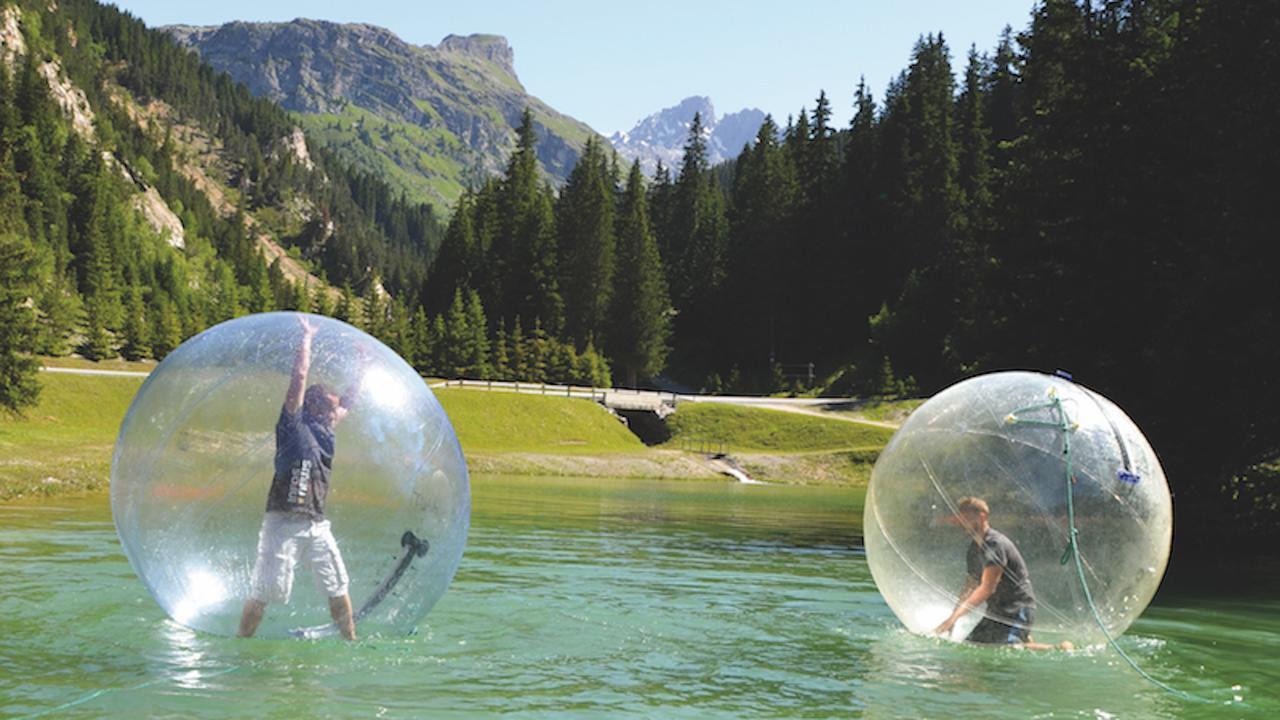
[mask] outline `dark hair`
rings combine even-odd
[[[303,408],[307,414],[319,417],[325,415],[337,405],[336,401],[332,400],[335,394],[324,384],[317,383],[308,387],[304,393]],[[321,403],[323,403],[323,412],[317,412]]]

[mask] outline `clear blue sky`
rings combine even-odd
[[[173,23],[218,24],[234,20],[285,21],[298,17],[381,25],[413,44],[435,45],[447,34],[491,33],[506,36],[514,49],[516,71],[528,92],[605,134],[630,129],[637,120],[692,95],[709,95],[720,115],[753,106],[774,114],[780,124],[802,107],[810,108],[821,89],[831,98],[836,123],[848,123],[857,78],[864,74],[878,101],[888,80],[907,66],[911,49],[919,35],[942,31],[948,42],[956,71],[961,72],[971,43],[981,52],[990,52],[1006,23],[1017,31],[1026,27],[1035,0],[837,0],[831,3],[654,1],[612,4],[586,0],[454,0],[447,2],[292,0],[226,0],[198,4],[165,0],[118,0],[117,4],[153,26]]]

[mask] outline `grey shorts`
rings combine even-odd
[[[294,573],[297,565],[301,560],[314,574],[319,590],[328,597],[340,597],[348,594],[349,580],[346,569],[328,520],[316,521],[305,515],[273,511],[266,513],[261,529],[252,580],[251,597],[257,601],[287,603],[291,595]]]
[[[988,644],[1021,644],[1029,641],[1031,628],[1034,622],[1034,609],[1025,607],[1019,609],[1013,620],[1012,624],[999,621],[985,616],[965,639],[969,642]]]

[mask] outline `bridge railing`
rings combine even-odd
[[[449,379],[432,387],[438,387],[507,392],[588,399],[621,409],[649,409],[662,404],[674,409],[680,398],[674,393],[644,390],[609,388],[563,384],[489,380]]]

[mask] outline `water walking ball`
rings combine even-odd
[[[223,636],[236,634],[245,602],[251,596],[259,539],[276,464],[277,426],[301,351],[305,324],[313,329],[306,386],[323,386],[347,413],[332,427],[333,443],[327,496],[322,509],[349,577],[349,591],[358,633],[409,632],[440,598],[458,567],[469,526],[470,494],[466,464],[449,419],[421,377],[391,349],[354,327],[326,317],[283,312],[253,315],[224,322],[184,342],[155,368],[135,396],[118,435],[111,470],[111,506],[117,530],[129,561],[153,597],[176,623]],[[312,570],[313,555],[299,551],[290,593],[272,596],[256,635],[315,637],[334,632],[327,593]],[[300,485],[292,473],[285,473],[303,500],[317,491],[308,465]]]
[[[909,630],[927,634],[947,618],[958,602],[967,577],[966,552],[974,540],[955,520],[961,498],[979,497],[988,503],[990,526],[1010,538],[1025,560],[1036,604],[1031,634],[1035,642],[1095,643],[1123,633],[1148,605],[1166,569],[1172,533],[1172,507],[1167,482],[1154,451],[1133,421],[1111,401],[1065,378],[1029,372],[1000,372],[968,379],[942,391],[915,410],[886,446],[874,467],[864,510],[865,545],[872,576],[891,609]],[[970,611],[954,628],[950,637],[962,640],[988,610]]]

